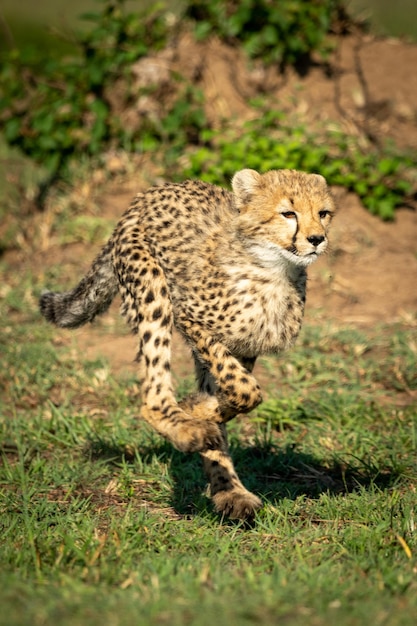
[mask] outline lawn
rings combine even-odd
[[[70,345],[64,347],[52,330],[42,323],[34,305],[39,286],[32,275],[13,279],[2,303],[1,349],[3,357],[0,442],[1,455],[0,478],[0,601],[4,624],[66,625],[187,624],[324,624],[414,625],[417,612],[416,470],[417,409],[411,395],[417,386],[415,330],[404,325],[367,330],[306,326],[295,350],[282,357],[264,359],[257,369],[268,396],[257,412],[231,424],[231,443],[238,471],[247,486],[262,496],[265,506],[251,525],[221,519],[211,509],[198,457],[179,454],[137,419],[139,388],[133,375],[113,373],[105,360],[86,361]],[[180,395],[192,384],[188,379],[177,389]]]

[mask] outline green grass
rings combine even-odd
[[[9,212],[17,208],[22,201],[22,196],[30,197],[35,195],[37,186],[42,178],[43,170],[27,157],[23,156],[20,150],[8,146],[3,135],[0,133],[0,218],[3,220]]]
[[[140,389],[133,376],[112,374],[111,365],[102,360],[87,361],[55,339],[54,330],[41,323],[35,306],[41,280],[29,272],[13,284],[1,304],[2,326],[0,340],[2,359],[0,419],[0,601],[3,624],[84,625],[169,624],[282,624],[412,626],[417,611],[416,498],[417,409],[412,400],[417,387],[415,330],[399,326],[362,331],[327,327],[305,327],[297,347],[284,357],[264,360],[257,371],[268,397],[255,414],[230,424],[231,444],[238,471],[246,485],[261,496],[265,505],[251,526],[222,519],[211,510],[198,457],[179,454],[137,419]],[[188,379],[179,390],[181,394],[191,385]]]
[[[417,6],[414,0],[398,0],[394,3],[390,0],[351,0],[349,6],[353,15],[358,15],[368,19],[371,27],[372,32],[386,36],[405,37],[413,41],[417,41]]]
[[[74,52],[74,33],[86,28],[86,23],[81,17],[84,13],[101,11],[102,5],[101,0],[74,0],[70,3],[60,0],[44,0],[36,5],[30,0],[21,0],[17,3],[12,0],[2,0],[0,11],[0,51],[8,50],[12,44],[21,49],[32,49],[36,51],[39,47],[45,51],[49,51],[55,55],[62,55]],[[142,0],[130,0],[126,3],[130,10],[141,11],[148,4]]]

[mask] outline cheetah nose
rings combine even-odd
[[[316,247],[324,241],[325,237],[322,235],[310,235],[312,236],[308,236],[307,239],[312,245]]]

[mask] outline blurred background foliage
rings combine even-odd
[[[223,140],[224,127],[216,132],[206,118],[202,91],[176,71],[152,85],[135,82],[133,67],[142,59],[174,44],[176,37],[186,28],[198,42],[214,35],[227,44],[241,47],[248,57],[269,66],[274,65],[284,72],[287,66],[308,66],[314,54],[325,62],[334,45],[328,35],[348,32],[350,28],[364,28],[369,4],[339,0],[282,0],[276,3],[265,0],[213,0],[209,3],[199,0],[150,5],[144,1],[106,0],[67,3],[44,1],[36,10],[29,0],[14,3],[4,0],[0,14],[1,45],[0,94],[0,155],[7,145],[25,156],[41,168],[35,203],[41,209],[49,190],[56,181],[71,175],[71,164],[99,157],[108,150],[120,150],[137,154],[161,150],[168,175],[205,177],[217,183],[242,166],[249,140],[260,170],[270,167],[296,167],[323,173],[331,184],[343,185],[359,194],[367,208],[385,219],[391,219],[397,206],[414,193],[413,184],[406,170],[414,167],[413,159],[391,148],[367,145],[365,152],[342,136],[318,139],[310,132],[308,145],[297,138],[305,129],[276,123],[280,116],[278,111],[267,117],[263,114],[272,107],[270,103],[259,105],[259,124],[243,128],[240,134],[230,139],[240,148],[234,160]],[[267,137],[280,141],[280,155],[273,155]],[[191,159],[185,168],[177,159],[191,149]],[[152,104],[138,113],[135,108],[139,98]],[[328,155],[323,152],[323,143],[332,145]],[[390,21],[393,28],[402,29],[401,22]],[[221,174],[225,153],[228,157],[226,170]],[[376,16],[384,15],[381,0]],[[386,15],[391,16],[390,3],[386,3]]]

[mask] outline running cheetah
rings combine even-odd
[[[40,310],[47,320],[61,327],[74,328],[91,321],[106,310],[118,291],[122,296],[121,312],[138,338],[138,359],[142,375],[142,397],[141,416],[180,451],[201,453],[216,510],[233,518],[250,518],[263,503],[245,488],[237,476],[228,449],[225,423],[240,413],[248,413],[262,401],[260,388],[252,373],[257,355],[281,352],[293,344],[301,328],[306,292],[306,268],[326,250],[328,229],[335,210],[334,202],[323,176],[290,170],[273,170],[261,175],[252,169],[242,169],[232,178],[232,192],[200,181],[191,181],[154,187],[136,197],[86,275],[73,290],[63,293],[44,292],[40,300]],[[194,358],[199,391],[180,402],[176,401],[171,373],[171,339],[174,325],[190,345]]]

